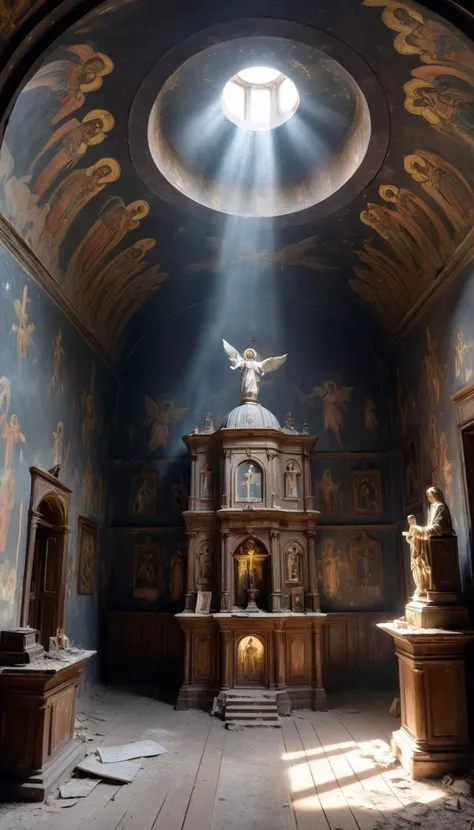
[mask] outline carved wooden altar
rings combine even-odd
[[[315,534],[318,515],[312,499],[309,455],[316,437],[296,430],[288,420],[283,430],[273,415],[259,404],[246,402],[232,411],[218,431],[209,422],[205,429],[184,437],[192,461],[190,508],[184,513],[188,540],[187,588],[184,612],[178,616],[185,638],[184,681],[179,694],[178,708],[208,707],[216,693],[235,687],[255,687],[276,689],[280,712],[289,712],[292,705],[324,709],[326,702],[321,670],[321,628],[326,616],[320,612],[315,553]],[[212,592],[211,614],[195,614],[197,591]]]

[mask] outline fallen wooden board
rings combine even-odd
[[[126,783],[132,782],[141,767],[140,761],[125,761],[118,763],[113,763],[103,764],[100,760],[93,756],[88,756],[77,765],[76,769],[96,776]]]
[[[100,746],[97,751],[102,763],[106,764],[125,761],[138,758],[157,756],[166,752],[167,750],[157,743],[151,740],[144,740],[123,745],[113,746]]]
[[[62,799],[79,798],[87,797],[99,783],[99,779],[77,778],[73,778],[65,784],[60,787],[60,795]]]

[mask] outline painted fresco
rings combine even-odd
[[[65,630],[75,643],[90,647],[98,646],[98,564],[93,550],[92,557],[83,549],[81,563],[78,557],[77,517],[79,512],[103,534],[106,516],[103,483],[108,474],[111,438],[102,426],[109,421],[115,398],[115,380],[109,371],[95,358],[72,326],[11,258],[0,248],[0,350],[1,366],[0,389],[0,564],[1,575],[0,620],[2,628],[17,625],[26,545],[27,518],[30,490],[29,466],[35,465],[48,470],[60,464],[60,478],[73,492],[67,586]],[[97,417],[94,424],[84,416],[83,399],[84,389],[89,391]],[[91,391],[92,365],[96,382]],[[103,425],[96,429],[95,423]]]
[[[298,329],[283,326],[276,340],[261,322],[262,348],[264,355],[288,351],[288,358],[277,379],[262,379],[260,399],[283,423],[288,416],[300,430],[307,421],[309,431],[319,436],[311,463],[313,490],[321,516],[317,523],[343,533],[346,547],[377,525],[385,536],[381,551],[373,556],[385,575],[378,589],[374,584],[371,554],[351,552],[355,587],[351,599],[347,589],[335,608],[393,608],[398,582],[395,537],[391,528],[400,511],[395,492],[397,461],[391,450],[391,436],[385,395],[386,367],[378,363],[371,349],[348,327],[338,326],[338,338],[334,338],[334,320],[318,318],[313,308],[306,310],[289,303],[287,317],[298,316]],[[160,597],[156,580],[149,596],[133,593],[134,545],[158,543],[164,587],[171,581],[168,572],[176,552],[174,539],[184,539],[181,511],[186,508],[189,483],[189,462],[182,436],[211,421],[218,427],[240,399],[240,378],[229,383],[227,363],[218,334],[207,339],[200,368],[196,373],[195,337],[199,336],[191,311],[166,325],[162,320],[140,344],[124,374],[113,475],[113,500],[114,550],[111,576],[114,608],[172,608],[171,599],[164,589]],[[243,464],[240,489],[255,486],[249,496],[260,499],[261,495],[253,480],[248,482]],[[369,500],[364,501],[364,479],[369,478]],[[356,504],[355,479],[361,492]],[[144,482],[148,482],[145,495],[139,496]],[[243,348],[247,341],[237,337],[236,342]],[[169,538],[174,541],[166,548],[163,541]],[[309,402],[300,390],[309,390]],[[325,394],[332,396],[325,406]],[[286,487],[295,487],[289,478]],[[179,329],[181,338],[173,336]],[[350,378],[350,386],[342,382]]]
[[[399,421],[399,440],[406,445],[417,434],[419,460],[415,462],[418,468],[415,478],[419,478],[418,491],[422,495],[414,501],[417,514],[420,518],[426,510],[424,490],[431,485],[439,486],[444,493],[451,510],[456,531],[458,535],[463,579],[467,580],[470,569],[470,559],[468,543],[468,524],[464,499],[459,441],[455,406],[450,396],[471,381],[470,368],[474,353],[474,264],[470,263],[460,277],[437,299],[432,301],[412,330],[402,338],[396,349],[399,383],[399,398],[402,402],[403,419]],[[404,452],[404,477],[411,476],[411,471],[406,473],[411,457]]]
[[[169,315],[194,302],[199,304],[215,296],[216,283],[227,270],[271,277],[279,292],[286,280],[307,303],[317,304],[323,295],[332,298],[342,319],[359,316],[362,302],[386,332],[393,332],[439,273],[472,226],[474,183],[470,156],[474,148],[474,50],[453,27],[422,6],[386,0],[340,1],[320,9],[304,8],[299,22],[332,32],[365,59],[383,86],[390,112],[392,143],[383,165],[367,189],[348,206],[313,223],[277,227],[257,238],[243,230],[222,258],[222,217],[217,213],[196,217],[190,212],[182,222],[136,173],[129,153],[129,116],[137,89],[156,62],[190,32],[172,8],[167,12],[169,25],[163,28],[162,10],[148,0],[118,0],[100,5],[61,36],[35,66],[35,71],[22,90],[11,115],[0,154],[0,209],[42,262],[82,320],[92,330],[110,355],[126,354],[151,319]],[[20,0],[4,3],[0,38],[6,39],[37,4]],[[344,444],[345,422],[353,405],[349,399],[328,410],[334,442]],[[299,387],[305,397],[328,380],[336,382],[338,391],[351,388],[353,379],[340,373],[337,379],[320,374]],[[366,428],[376,430],[379,419],[376,400],[365,408]],[[283,3],[279,17],[292,18],[291,3]],[[312,78],[314,67],[299,65],[294,70]],[[169,89],[179,88],[179,72],[165,82]],[[152,401],[171,388],[165,385],[153,392]],[[153,49],[145,47],[153,32]],[[359,323],[365,330],[370,314]],[[212,2],[207,17],[215,19]],[[371,337],[378,330],[372,319]],[[259,3],[251,12],[259,15]]]

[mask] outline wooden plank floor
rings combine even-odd
[[[3,805],[0,809],[0,830],[372,830],[409,826],[412,805],[428,805],[427,813],[417,821],[423,827],[436,828],[445,812],[448,816],[447,828],[453,826],[451,814],[441,806],[447,795],[437,783],[411,783],[388,753],[388,739],[398,722],[388,715],[389,699],[348,695],[336,699],[328,712],[298,712],[283,721],[283,729],[250,729],[234,732],[225,730],[223,723],[200,712],[179,713],[169,706],[146,697],[103,689],[86,704],[82,732],[91,748],[101,743],[112,745],[147,738],[155,739],[168,749],[165,755],[144,760],[134,783],[122,786],[101,782],[88,797],[67,808],[60,807],[61,801],[51,796],[45,805]]]

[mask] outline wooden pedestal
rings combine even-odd
[[[181,710],[193,708],[210,709],[214,697],[222,691],[247,688],[276,690],[279,714],[290,714],[292,708],[327,709],[326,693],[323,685],[321,651],[321,629],[327,615],[319,613],[260,613],[251,615],[222,613],[205,615],[183,613],[177,616],[184,633],[185,643],[184,680],[180,690],[176,708]],[[251,638],[256,655],[252,674],[246,674],[242,659],[242,651]]]
[[[43,659],[25,666],[3,668],[0,674],[0,769],[2,773],[2,786],[8,796],[34,801],[42,801],[49,790],[60,784],[86,754],[85,744],[73,741],[77,694],[80,675],[85,664],[95,651],[81,651],[62,660]]]
[[[394,640],[399,669],[401,716],[401,728],[392,735],[392,751],[407,772],[415,779],[439,777],[448,772],[458,772],[471,768],[473,757],[472,748],[469,742],[465,682],[465,646],[474,636],[474,632],[398,628],[392,623],[382,623],[377,626],[388,633]]]

